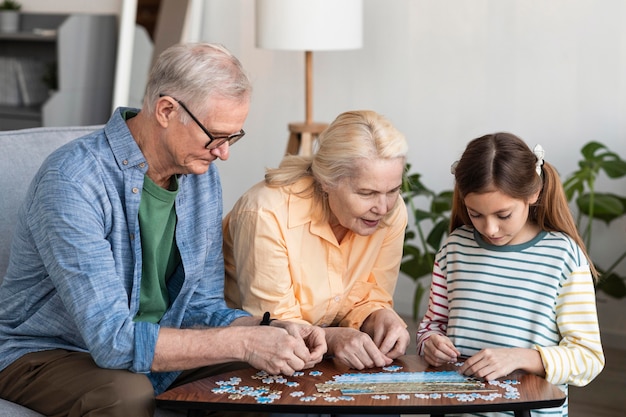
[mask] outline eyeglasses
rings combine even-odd
[[[215,136],[209,132],[190,110],[187,107],[183,102],[171,96],[164,94],[159,94],[160,97],[168,96],[177,102],[189,115],[192,119],[210,139],[204,148],[209,149],[214,149],[222,145],[227,142],[231,146],[239,140],[245,135],[245,131],[242,128],[239,132],[229,135]]]

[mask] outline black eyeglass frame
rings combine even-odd
[[[226,142],[228,142],[229,146],[232,146],[244,136],[246,132],[242,129],[238,132],[230,135],[220,136],[215,136],[208,131],[208,130],[188,108],[183,102],[179,100],[172,96],[165,94],[159,94],[160,97],[169,97],[178,103],[188,114],[192,119],[201,129],[208,137],[210,140],[205,146],[206,149],[214,149],[222,145]]]

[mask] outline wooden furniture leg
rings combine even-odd
[[[288,125],[290,134],[287,145],[286,152],[287,155],[297,155],[308,156],[313,153],[313,146],[315,141],[328,125],[324,123],[291,123]]]

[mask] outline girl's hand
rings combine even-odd
[[[460,353],[447,336],[437,334],[433,334],[423,342],[423,351],[425,360],[432,366],[440,366],[446,363],[457,362]]]
[[[546,375],[539,352],[533,349],[515,348],[488,348],[482,350],[476,354],[467,359],[459,371],[466,375],[482,378],[488,381],[509,375],[512,372],[519,369],[542,376]]]

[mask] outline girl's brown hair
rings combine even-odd
[[[483,193],[497,190],[513,198],[528,201],[539,190],[539,199],[530,208],[529,219],[537,224],[542,230],[563,232],[572,238],[582,249],[588,261],[593,276],[597,279],[597,272],[586,250],[583,240],[579,234],[568,204],[558,172],[551,164],[538,159],[524,141],[511,133],[494,133],[472,140],[467,146],[461,158],[454,166],[455,184],[450,226],[451,232],[461,225],[472,225],[464,202],[465,196],[471,193]]]

